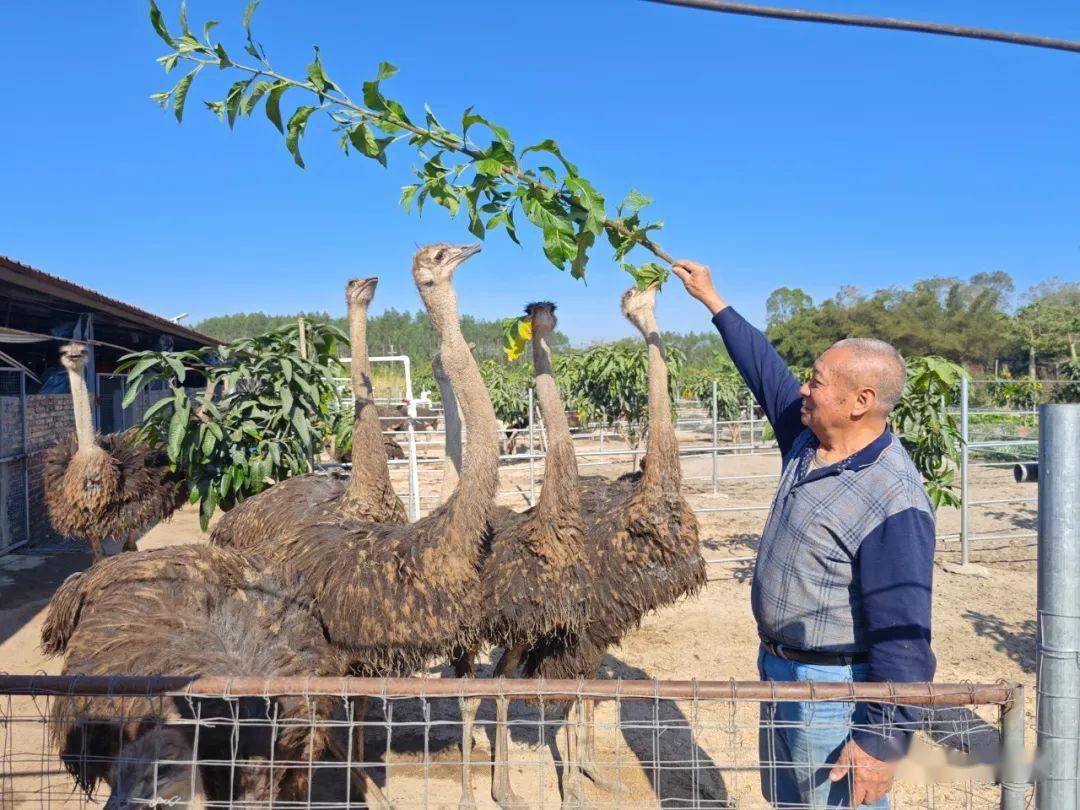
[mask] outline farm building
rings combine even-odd
[[[114,373],[118,362],[128,352],[152,349],[187,349],[209,344],[212,339],[175,322],[0,255],[0,555],[28,543],[40,543],[51,538],[51,530],[42,504],[41,453],[56,441],[72,432],[74,425],[68,381],[58,361],[58,347],[67,340],[87,341],[91,348],[86,380],[93,397],[95,421],[102,432],[110,432],[131,426],[153,399],[153,392],[147,392],[127,411],[122,410],[123,378]]]

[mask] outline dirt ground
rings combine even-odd
[[[614,794],[587,782],[585,796],[590,803],[624,806],[688,805],[762,807],[755,770],[757,705],[703,700],[600,703],[595,718],[600,775],[622,786]],[[710,564],[710,580],[703,594],[651,616],[606,658],[602,677],[717,680],[756,680],[756,635],[748,601],[752,561],[722,561],[753,555],[765,510],[701,513],[701,534]],[[1035,601],[1035,540],[1031,539],[977,541],[971,557],[982,569],[970,574],[949,573],[939,565],[959,559],[955,542],[940,542],[934,601],[934,646],[938,659],[937,680],[944,682],[1020,682],[1026,687],[1027,743],[1033,743]],[[372,734],[366,755],[390,766],[377,774],[394,806],[457,806],[460,755],[457,701],[432,701],[429,715],[418,700],[394,704],[394,729],[389,746],[381,733]],[[49,596],[66,575],[88,566],[88,555],[77,550],[0,556],[0,670],[12,673],[59,672],[60,661],[44,659],[38,651],[38,635]],[[41,703],[0,695],[0,807],[83,803],[44,741]],[[760,451],[754,454],[722,455],[717,459],[718,491],[712,494],[712,456],[689,457],[684,464],[685,490],[694,507],[723,508],[769,504],[779,463],[777,454]],[[984,770],[930,770],[944,763],[942,751],[922,745],[894,795],[894,807],[997,807],[997,798]],[[536,707],[515,703],[511,706],[511,779],[515,789],[530,806],[556,805],[559,794],[554,759],[566,744],[550,745],[557,726],[542,722]],[[972,529],[975,534],[1029,531],[1035,527],[1034,503],[984,506],[972,511]],[[1033,498],[1033,487],[1014,484],[1007,467],[973,470],[971,489],[974,499]],[[155,528],[140,541],[140,549],[204,540],[194,512],[187,510]],[[489,807],[492,701],[484,701],[474,756],[474,780],[478,802]],[[503,500],[521,508],[527,503],[530,477],[528,462],[514,462],[502,471]],[[584,466],[582,473],[620,474],[632,466],[628,455],[600,467]],[[957,510],[944,508],[938,516],[940,535],[958,532]],[[421,491],[438,492],[438,465],[423,465]],[[917,786],[931,774],[944,775],[945,784]],[[402,493],[407,481],[404,465],[393,470]],[[383,708],[369,706],[369,720],[383,723]],[[701,434],[683,434],[684,449],[702,440]],[[994,723],[997,711],[983,707],[978,714]],[[745,475],[762,476],[744,482],[724,479]],[[598,441],[585,441],[581,449],[598,448]],[[429,766],[422,766],[424,749],[430,751]],[[534,468],[538,487],[543,465]]]

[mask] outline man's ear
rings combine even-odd
[[[852,418],[859,418],[873,410],[876,405],[876,391],[872,388],[861,388],[857,392],[852,408]]]

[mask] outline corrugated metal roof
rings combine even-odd
[[[199,332],[119,300],[4,256],[0,254],[0,281],[7,281],[72,302],[91,306],[113,314],[126,315],[136,322],[155,327],[164,333],[185,338],[201,344],[215,344],[216,340]]]

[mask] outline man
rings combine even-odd
[[[731,357],[773,427],[782,455],[782,476],[759,547],[752,586],[752,606],[761,639],[759,670],[763,680],[931,682],[936,664],[930,645],[931,596],[936,520],[918,472],[886,421],[901,394],[907,370],[896,349],[877,339],[840,340],[815,361],[812,378],[801,386],[765,337],[725,303],[713,285],[708,267],[683,259],[673,266],[689,293],[709,309]],[[904,755],[919,718],[917,710],[885,704],[809,703],[764,704],[760,733],[762,790],[767,800],[779,807],[886,807],[897,761]]]

